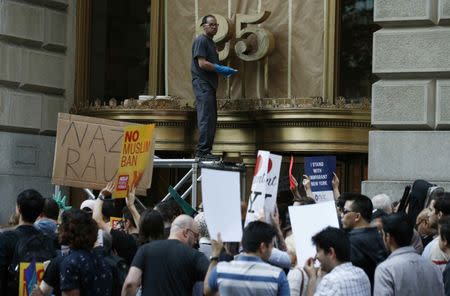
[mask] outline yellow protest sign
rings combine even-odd
[[[19,266],[19,296],[29,296],[32,290],[36,284],[39,285],[43,278],[44,272],[44,264],[39,262],[21,262]]]
[[[124,128],[124,133],[121,154],[119,160],[119,167],[115,183],[115,191],[113,195],[114,198],[125,198],[127,195],[129,190],[138,184],[145,170],[149,163],[149,157],[153,155],[153,144],[155,124],[151,124],[149,125],[132,125]]]

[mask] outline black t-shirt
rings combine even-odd
[[[129,267],[137,250],[138,244],[137,240],[137,236],[132,234],[128,234],[122,231],[118,230],[111,229],[110,233],[112,237],[112,249],[116,251],[118,256],[123,258]]]
[[[142,295],[175,295],[192,295],[192,290],[195,282],[204,280],[209,264],[208,259],[200,252],[184,244],[177,240],[161,240],[148,243],[139,248],[133,261],[132,266],[136,267],[142,270]]]
[[[198,61],[197,57],[203,57],[209,62],[215,64],[219,63],[219,59],[216,46],[213,40],[202,33],[201,35],[196,38],[192,46],[192,60],[191,69],[192,79],[198,78],[208,82],[215,90],[218,86],[218,76],[216,72],[208,71],[204,70],[199,67]]]

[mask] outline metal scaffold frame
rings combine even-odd
[[[191,206],[196,210],[198,201],[198,182],[201,181],[201,175],[199,175],[199,169],[204,168],[217,169],[231,171],[236,171],[240,172],[241,186],[241,200],[245,200],[246,176],[246,169],[244,164],[240,164],[208,161],[201,161],[197,159],[163,159],[155,156],[153,163],[153,168],[188,168],[189,170],[173,188],[177,191],[190,180],[191,184],[181,196],[185,200],[191,193]],[[94,199],[96,198],[91,189],[84,188],[84,190],[90,199]],[[146,209],[145,205],[136,197],[136,202],[144,209]],[[167,200],[171,195],[169,193],[161,200],[163,201]]]

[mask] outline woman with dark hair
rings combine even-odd
[[[146,209],[141,215],[139,225],[139,244],[142,245],[151,241],[155,240],[164,239],[164,222],[162,216],[158,211],[151,209]]]
[[[60,241],[64,241],[70,248],[70,252],[62,261],[60,265],[60,284],[63,295],[112,295],[112,282],[113,278],[111,269],[105,261],[100,255],[93,251],[94,244],[97,239],[98,228],[96,222],[91,218],[89,214],[81,210],[74,209],[65,212],[62,218],[62,223],[59,229],[59,235]]]

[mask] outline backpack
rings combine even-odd
[[[17,232],[19,239],[17,242],[11,262],[8,268],[8,273],[9,277],[8,284],[8,292],[12,295],[18,295],[19,282],[20,264],[22,262],[31,262],[35,259],[35,262],[44,262],[53,258],[56,256],[56,251],[54,247],[53,240],[37,229],[36,233],[31,235],[26,236],[18,231]]]
[[[118,256],[110,254],[107,255],[103,257],[103,258],[107,264],[107,265],[111,267],[113,279],[113,291],[112,295],[115,296],[120,296],[121,294],[122,288],[126,278],[129,269],[128,265],[124,259]]]
[[[428,182],[424,180],[415,180],[411,186],[407,186],[403,195],[402,199],[400,203],[399,211],[405,212],[408,207],[408,217],[413,226],[415,225],[416,219],[418,215],[424,208],[428,206],[432,198],[436,195],[444,191],[444,189]]]

